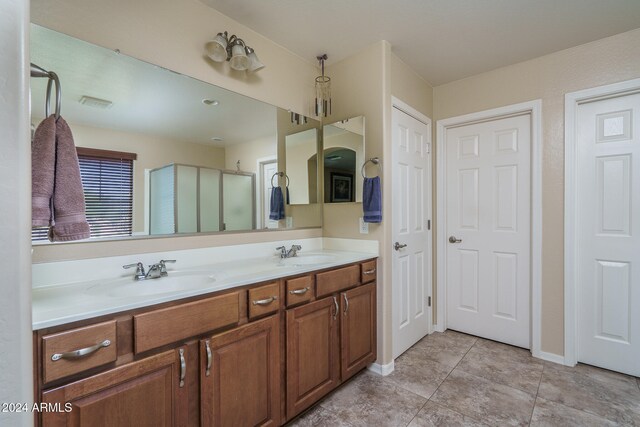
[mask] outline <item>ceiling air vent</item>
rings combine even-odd
[[[82,96],[79,101],[81,104],[96,108],[106,109],[110,108],[113,104],[111,101],[92,97],[88,96]]]

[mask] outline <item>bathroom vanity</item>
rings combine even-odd
[[[328,263],[285,266],[279,273],[255,274],[257,282],[251,282],[251,274],[246,274],[239,280],[220,279],[222,283],[232,284],[224,289],[169,301],[131,309],[68,322],[64,320],[40,321],[41,325],[54,324],[34,330],[35,394],[44,403],[58,405],[61,411],[39,413],[35,423],[43,426],[100,425],[197,426],[278,426],[293,418],[376,359],[376,258],[363,254]],[[148,284],[131,280],[130,286]],[[67,289],[69,296],[78,290]],[[161,283],[163,279],[145,281]]]

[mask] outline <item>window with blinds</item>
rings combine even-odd
[[[136,154],[78,147],[77,149],[81,176],[84,190],[87,220],[91,231],[91,238],[131,236],[132,232],[133,208],[133,162],[136,158]],[[32,241],[38,241],[47,240],[47,226],[32,229]]]

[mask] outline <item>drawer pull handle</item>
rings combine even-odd
[[[56,353],[52,355],[51,360],[53,361],[57,361],[61,359],[75,359],[80,358],[93,353],[104,347],[110,347],[111,341],[107,339],[95,345],[70,352],[60,353]]]
[[[349,308],[349,302],[346,294],[343,294],[343,298],[345,303],[344,315],[346,316]]]
[[[259,300],[255,300],[252,302],[254,306],[255,305],[260,305],[264,306],[268,305],[274,301],[277,300],[277,296],[272,296],[270,297],[265,299]]]
[[[295,295],[302,295],[306,293],[306,292],[310,290],[310,287],[304,287],[306,288],[302,288],[289,291],[290,294]]]
[[[333,315],[333,320],[336,320],[338,312],[339,312],[339,307],[338,302],[336,297],[334,295],[333,300],[335,308],[335,313]]]
[[[212,354],[209,340],[206,340],[205,343],[206,348],[207,362],[205,375],[210,377],[210,373],[212,364]]]
[[[376,270],[374,267],[373,269],[367,270],[362,273],[366,275],[372,274],[376,272]]]
[[[179,349],[180,365],[180,376],[179,381],[180,379],[179,386],[180,388],[184,387],[186,374],[186,368],[187,370],[186,361],[184,355],[184,349]]]

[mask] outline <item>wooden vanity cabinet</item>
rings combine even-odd
[[[286,369],[287,386],[286,395],[287,419],[291,419],[310,406],[343,382],[377,359],[376,332],[376,282],[360,285],[360,266],[356,265],[331,271],[319,273],[316,277],[318,294],[322,295],[334,291],[332,295],[286,311],[286,349],[287,354]],[[371,262],[366,267],[371,269]]]
[[[287,358],[286,363],[287,393],[287,418],[290,419],[313,404],[339,384],[340,368],[339,343],[339,320],[338,316],[339,304],[336,297],[329,297],[288,310],[286,314]]]
[[[345,266],[248,286],[241,288],[129,311],[70,324],[34,331],[35,356],[36,400],[55,410],[36,414],[35,425],[49,427],[74,426],[279,426],[302,412],[376,359],[376,304],[375,259]]]
[[[264,319],[253,322],[229,331],[200,341],[200,375],[201,397],[200,401],[201,421],[202,426],[280,426],[280,315],[275,315]]]
[[[181,365],[181,357],[179,352],[183,348],[164,352],[148,358],[135,362],[44,392],[42,402],[53,406],[56,412],[42,412],[42,425],[49,427],[75,426],[73,427],[116,426],[186,426],[186,392],[181,392],[180,377],[185,372]]]
[[[377,353],[376,326],[376,286],[375,282],[340,293],[341,331],[340,347],[341,351],[341,380],[345,381],[371,363],[375,362]]]

